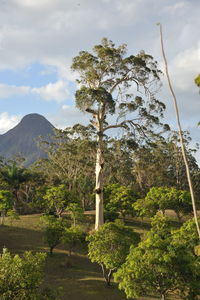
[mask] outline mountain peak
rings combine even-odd
[[[26,165],[30,165],[33,162],[40,157],[44,157],[44,152],[38,148],[37,141],[38,137],[41,136],[45,139],[49,139],[54,133],[53,132],[54,126],[43,116],[34,112],[23,117],[19,124],[4,134],[0,136],[0,155],[8,159],[9,159],[19,154],[26,158]]]
[[[28,119],[33,119],[31,120],[37,119],[41,119],[39,118],[44,119],[45,119],[45,117],[37,113],[31,113],[26,115],[22,118],[23,119],[20,121],[24,121]]]

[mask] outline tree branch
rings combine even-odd
[[[133,127],[140,127],[139,125],[133,122],[133,120],[125,120],[121,122],[122,123],[110,125],[104,128],[103,131],[104,132],[109,129],[116,128],[121,128],[126,127],[124,126],[128,124],[131,125]]]
[[[94,115],[97,115],[98,113],[98,112],[92,109],[88,108],[86,108],[85,111]]]

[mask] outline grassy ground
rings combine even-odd
[[[52,257],[48,256],[47,259],[47,263],[45,269],[45,283],[49,285],[52,288],[61,288],[61,299],[64,300],[68,299],[73,300],[120,300],[126,299],[124,293],[118,290],[116,285],[113,284],[112,287],[106,287],[101,275],[101,270],[99,266],[91,263],[87,257],[87,255],[80,251],[69,258],[66,250],[61,247],[56,248]],[[12,253],[21,253],[26,250],[37,251],[44,251],[48,252],[48,249],[43,240],[43,235],[41,227],[39,223],[39,215],[31,215],[29,216],[21,216],[20,220],[16,220],[12,222],[7,219],[4,226],[0,226],[0,249],[1,253],[4,246],[9,249]],[[148,222],[141,223],[141,221],[137,221],[130,223],[134,228],[141,233],[145,233],[149,227]],[[92,227],[92,222],[87,225],[88,229]],[[143,299],[159,299],[154,297],[155,298],[140,298]]]

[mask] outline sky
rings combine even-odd
[[[82,0],[0,0],[0,135],[16,125],[24,115],[31,113],[38,113],[44,115],[55,127],[64,128],[78,122],[87,123],[89,117],[76,109],[74,101],[74,93],[76,89],[75,76],[70,69],[72,58],[82,50],[91,51],[94,45],[99,44],[104,36],[110,39],[117,45],[127,43],[129,54],[137,54],[141,49],[152,56],[158,61],[160,69],[164,68],[160,45],[158,22],[162,22],[166,55],[168,60],[170,75],[177,97],[183,129],[191,132],[194,142],[200,142],[200,129],[196,126],[200,118],[200,94],[194,83],[194,79],[200,72],[200,37],[199,33],[200,23],[200,0]],[[168,89],[164,75],[162,79],[163,86],[159,93],[159,99],[167,105],[165,116],[166,122],[176,129],[174,111],[171,96]]]

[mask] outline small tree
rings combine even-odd
[[[67,208],[67,212],[68,211],[73,222],[73,226],[76,226],[76,223],[77,221],[82,219],[83,217],[83,210],[79,204],[77,203],[70,203]]]
[[[42,220],[44,223],[44,228],[45,226],[44,233],[44,237],[45,241],[49,246],[50,255],[54,254],[53,253],[53,250],[57,245],[61,243],[61,239],[64,231],[65,226],[66,226],[62,219],[58,219],[53,216],[46,216],[42,218]]]
[[[136,201],[137,197],[136,193],[130,188],[125,186],[121,186],[118,184],[112,184],[105,187],[105,211],[108,212],[118,212],[123,218],[124,220],[126,215],[133,215],[134,211],[133,207],[133,203]]]
[[[14,201],[13,200],[13,196],[11,192],[6,190],[0,190],[0,208],[1,220],[1,224],[5,223],[4,222],[4,219],[8,211],[12,209]]]
[[[182,190],[178,190],[174,188],[162,187],[152,187],[144,199],[140,199],[136,201],[133,205],[133,208],[138,212],[140,216],[145,216],[143,215],[151,216],[155,215],[157,211],[161,211],[164,215],[166,210],[167,209],[173,209],[175,212],[179,221],[181,221],[182,216],[191,212],[192,210],[191,200],[190,193],[187,191]]]
[[[71,256],[72,252],[77,246],[85,242],[86,233],[82,230],[80,226],[73,226],[69,228],[65,228],[65,229],[62,236],[62,243],[65,245],[69,252],[69,256]]]
[[[133,230],[129,228],[124,226],[120,223],[113,223],[109,222],[111,223],[106,223],[97,231],[88,236],[87,240],[89,241],[88,250],[88,255],[92,262],[97,262],[102,268],[103,276],[107,284],[109,286],[113,272],[117,270],[124,262],[129,251],[130,246],[132,245],[136,246],[140,240],[140,237],[138,233],[133,232]]]
[[[60,185],[55,187],[51,187],[47,189],[46,193],[43,198],[47,201],[47,204],[50,209],[55,210],[56,213],[59,218],[60,218],[63,212],[66,208],[68,204],[72,201],[72,196],[71,192],[67,190],[65,185],[63,184]]]
[[[16,254],[13,258],[7,249],[3,249],[3,253],[0,257],[0,274],[1,272],[0,281],[0,298],[3,300],[13,300],[11,299],[20,300],[26,300],[49,299],[47,298],[39,298],[39,288],[43,280],[43,267],[46,255],[43,253],[39,253],[33,254],[30,252],[25,252],[22,257]]]

